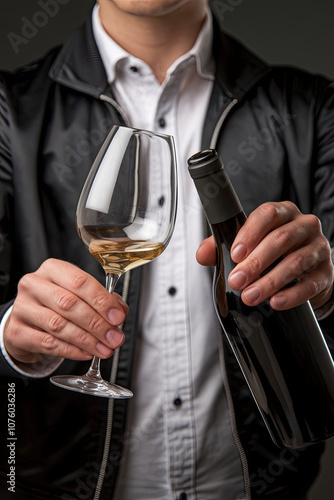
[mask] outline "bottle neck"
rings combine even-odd
[[[224,168],[221,169],[206,176],[194,179],[195,184],[208,221],[211,225],[225,221],[237,216],[238,214],[242,212],[242,207],[240,202],[229,179],[226,174]]]
[[[226,247],[229,251],[231,249],[233,242],[237,234],[242,226],[246,220],[246,216],[244,212],[240,211],[239,213],[227,220],[216,222],[218,223],[212,223],[210,224],[215,241],[218,248],[224,243]]]

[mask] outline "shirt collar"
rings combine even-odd
[[[211,11],[208,9],[206,19],[194,45],[191,50],[174,61],[168,70],[166,75],[170,75],[177,70],[180,64],[185,61],[195,59],[197,72],[202,78],[214,80],[215,64],[212,52],[213,28]],[[99,7],[96,3],[92,13],[92,24],[94,37],[106,72],[108,81],[110,84],[115,81],[117,64],[123,60],[130,60],[132,65],[140,61],[130,54],[117,44],[107,33],[104,29],[100,20],[99,13]]]

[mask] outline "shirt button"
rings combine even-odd
[[[169,295],[173,296],[175,295],[177,291],[175,287],[171,286],[173,287],[170,287],[168,291]]]
[[[162,207],[164,204],[165,200],[164,196],[161,196],[158,201],[159,206]]]
[[[173,402],[176,407],[181,406],[182,404],[182,400],[178,395],[174,400]]]
[[[160,118],[158,121],[160,127],[163,128],[166,126],[166,122],[164,118]]]

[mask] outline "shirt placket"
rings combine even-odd
[[[191,376],[191,365],[189,316],[187,296],[187,274],[188,270],[183,188],[182,184],[180,151],[176,151],[179,170],[179,193],[178,213],[173,236],[169,245],[157,262],[159,269],[159,306],[162,336],[163,360],[163,373],[165,416],[165,428],[169,459],[169,476],[172,490],[175,499],[195,499],[194,487],[195,473],[195,433]],[[181,67],[178,72],[173,74],[163,90],[158,103],[155,120],[155,126],[157,131],[166,133],[176,137],[177,133],[177,94],[183,72]]]

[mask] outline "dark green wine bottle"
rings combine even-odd
[[[298,448],[327,439],[334,434],[334,367],[332,358],[312,308],[309,302],[285,311],[276,311],[271,308],[268,300],[254,307],[245,306],[240,297],[242,292],[233,290],[229,285],[227,279],[235,264],[230,257],[230,250],[236,235],[247,219],[240,202],[226,173],[221,159],[215,150],[206,150],[192,156],[188,161],[189,172],[194,181],[215,240],[217,251],[217,259],[213,287],[213,297],[216,311],[224,333],[233,351],[273,441],[279,446]]]

